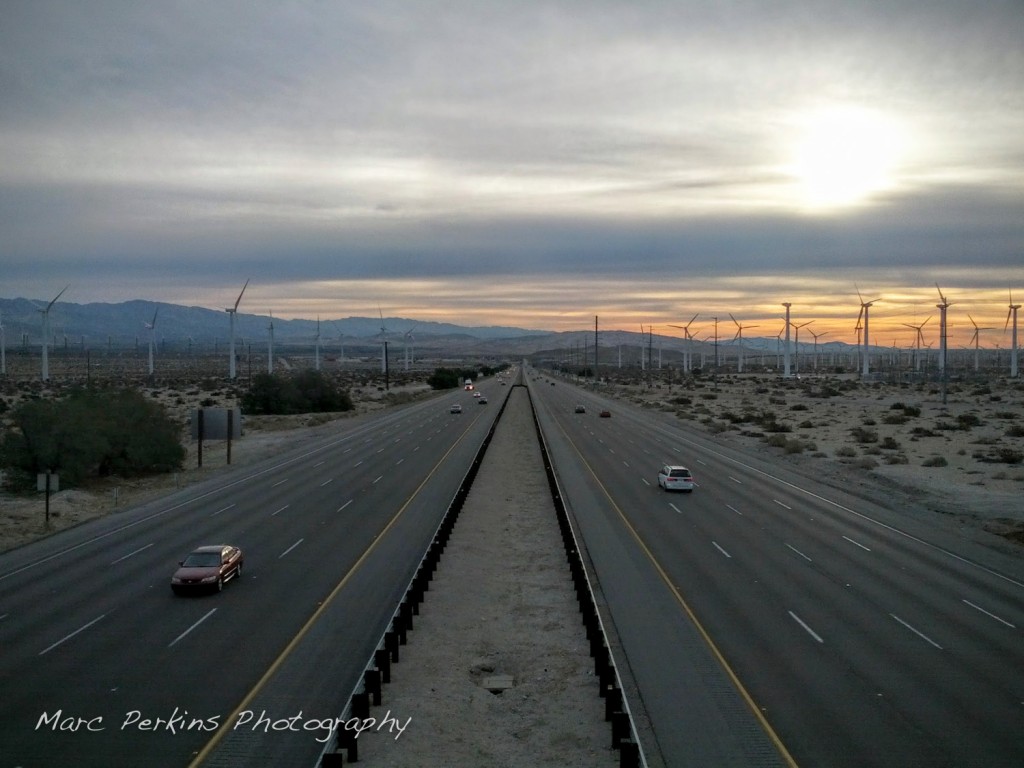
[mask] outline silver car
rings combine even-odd
[[[694,479],[689,469],[685,467],[676,465],[665,465],[659,470],[658,477],[658,483],[660,487],[667,491],[672,490],[678,490],[691,493],[695,486]]]

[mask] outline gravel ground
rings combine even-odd
[[[371,709],[371,717],[382,718],[389,714],[407,727],[403,733],[367,730],[358,738],[359,765],[401,768],[441,765],[451,768],[546,766],[562,768],[618,765],[618,752],[611,748],[611,735],[575,597],[544,470],[526,390],[518,387],[510,391],[509,401],[408,638],[388,685],[384,685],[382,705]],[[512,685],[497,694],[488,690],[506,676]]]

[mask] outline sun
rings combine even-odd
[[[833,108],[807,114],[799,122],[793,157],[792,171],[799,185],[799,197],[804,207],[814,209],[845,207],[862,203],[873,195],[892,187],[903,144],[902,131],[895,121],[875,112],[860,108]]]

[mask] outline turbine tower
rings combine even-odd
[[[235,317],[237,313],[237,309],[249,281],[248,278],[233,307],[224,309],[229,313],[230,321],[229,355],[230,355],[229,366],[229,378],[233,380],[236,378],[235,338]]]
[[[784,376],[788,378],[791,374],[790,349],[790,314],[791,302],[786,302],[781,305],[786,308],[785,321],[785,325],[784,370]]]
[[[798,325],[794,325],[795,331],[795,368],[796,372],[799,372],[799,329],[808,325],[814,322],[813,320]]]
[[[743,369],[744,356],[743,353],[743,339],[742,335],[745,328],[756,328],[756,325],[752,325],[744,326],[738,323],[731,313],[728,314],[738,329],[733,341],[738,341],[739,345],[737,367],[737,373],[742,373]]]
[[[869,326],[869,310],[877,298],[867,302],[864,301],[859,289],[855,286],[861,305],[861,310],[858,319],[858,327],[863,317],[863,347],[862,376],[867,377],[869,374],[870,365]]]
[[[151,322],[143,324],[149,331],[148,369],[149,376],[152,377],[154,373],[154,356],[155,334],[155,326],[159,307],[157,307],[154,312]]]
[[[6,347],[5,330],[2,321],[2,313],[0,313],[0,375],[5,376],[7,372],[6,365]]]
[[[916,332],[915,357],[915,370],[920,371],[921,365],[921,347],[923,343],[923,337],[922,328],[931,320],[930,316],[921,324],[916,326],[911,324],[902,324],[906,327],[914,329]]]
[[[970,315],[968,314],[970,320],[975,329],[973,336],[971,340],[974,344],[975,349],[974,362],[974,369],[977,373],[979,369],[979,361],[980,331],[985,330],[994,330],[990,327],[979,327]]]
[[[818,354],[818,339],[823,336],[828,334],[828,332],[815,333],[814,331],[809,331],[814,338],[814,370],[817,371],[818,369],[818,363],[819,359]]]
[[[315,370],[320,371],[320,341],[321,337],[320,328],[320,319],[318,315],[317,322],[315,340]]]
[[[379,305],[379,314],[381,322],[381,339],[382,343],[381,362],[381,372],[387,374],[387,330],[383,320],[382,311]]]
[[[1021,305],[1014,305],[1012,298],[1012,289],[1009,294],[1010,300],[1009,309],[1006,321],[1004,325],[1004,334],[1012,318],[1011,350],[1010,363],[1010,377],[1014,378],[1018,377],[1018,337],[1017,310],[1021,308]]]
[[[411,339],[413,339],[412,332],[416,326],[415,325],[403,334],[404,358],[404,370],[408,371],[410,367],[410,348],[409,344]]]
[[[670,327],[678,328],[683,330],[686,343],[686,349],[684,353],[684,370],[688,372],[692,370],[692,346],[693,336],[689,328],[699,315],[695,314],[685,326],[675,325],[670,325]]]
[[[41,376],[43,381],[49,381],[48,360],[48,348],[50,341],[50,331],[49,314],[50,310],[56,302],[69,286],[66,286],[47,306],[45,309],[38,309],[42,315],[42,330],[43,334],[42,353],[42,365]]]
[[[273,365],[274,329],[272,311],[269,313],[270,321],[269,319],[268,330],[269,334],[268,339],[268,364],[267,373],[273,375]]]
[[[945,371],[947,362],[947,309],[951,304],[942,293],[937,283],[935,284],[940,297],[941,302],[935,306],[940,310],[940,348],[939,367],[941,371]]]

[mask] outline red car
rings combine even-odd
[[[183,560],[171,579],[171,589],[176,595],[189,591],[221,591],[227,581],[241,576],[244,558],[241,550],[237,547],[225,544],[198,547]]]

